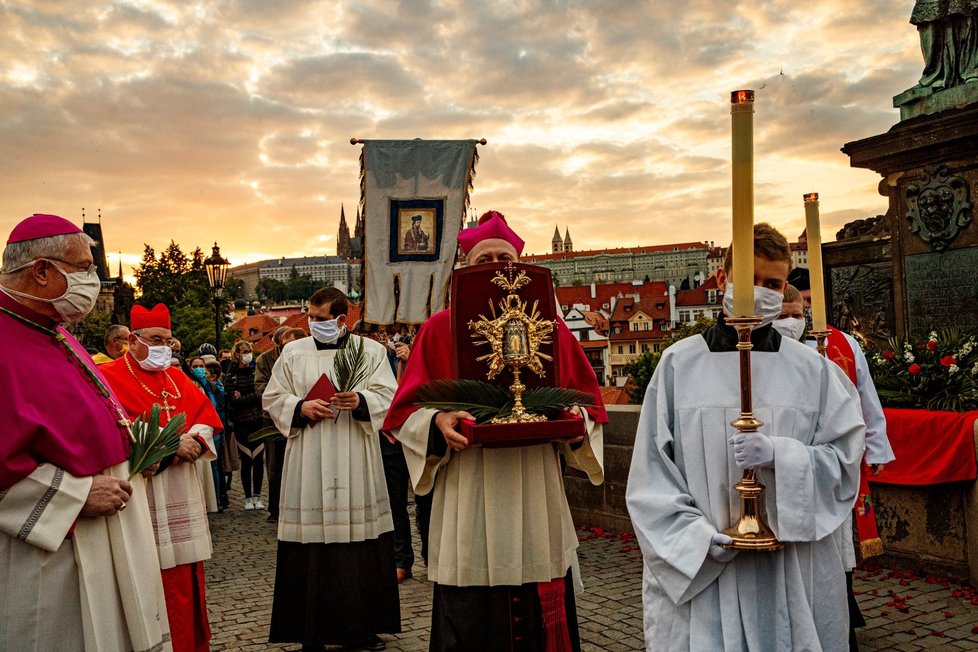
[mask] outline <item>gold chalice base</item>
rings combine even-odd
[[[505,417],[497,417],[490,420],[490,423],[497,424],[512,424],[519,423],[542,422],[548,420],[546,416],[542,415],[527,413],[523,413],[519,414],[512,414]]]

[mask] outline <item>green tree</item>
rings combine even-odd
[[[78,338],[87,349],[97,349],[104,352],[104,336],[105,332],[112,323],[112,314],[105,311],[93,310],[87,317],[78,324],[77,332]]]
[[[197,349],[203,342],[213,342],[215,335],[215,309],[211,291],[208,285],[203,253],[198,246],[188,255],[183,252],[179,245],[172,241],[158,256],[151,246],[145,244],[143,258],[134,271],[140,295],[135,302],[148,308],[163,302],[170,310],[174,336],[181,341],[183,351],[189,354]],[[237,335],[224,329],[218,348],[234,342]],[[225,304],[221,306],[222,315],[229,300],[225,295]]]
[[[631,362],[625,365],[624,370],[629,377],[627,388],[630,401],[634,404],[642,404],[648,385],[664,351],[673,344],[683,339],[703,332],[715,323],[714,319],[708,318],[701,314],[694,323],[684,323],[660,343],[660,352],[647,351]]]

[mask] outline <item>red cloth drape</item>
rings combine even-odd
[[[887,426],[887,435],[896,457],[880,474],[870,478],[870,482],[905,485],[927,485],[958,481],[975,480],[978,475],[976,460],[974,432],[975,421],[978,417],[978,411],[958,413],[909,409],[884,408]]]

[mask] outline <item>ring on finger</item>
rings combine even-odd
[[[120,512],[126,508],[127,504],[124,500],[123,502],[119,503],[121,504],[117,507],[117,511],[121,511]]]

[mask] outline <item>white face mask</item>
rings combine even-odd
[[[800,318],[789,317],[781,319],[775,319],[772,324],[775,329],[785,338],[800,341],[805,331],[806,324],[805,320]]]
[[[314,339],[324,344],[335,344],[341,335],[341,331],[338,324],[338,320],[334,319],[326,321],[317,321],[309,320],[310,331]]]
[[[780,314],[784,293],[760,286],[754,286],[754,313],[762,318],[762,326],[772,323]],[[733,316],[733,283],[728,281],[723,299],[723,306],[726,316]]]
[[[53,299],[42,298],[5,287],[5,291],[9,294],[51,304],[63,322],[76,322],[87,316],[95,306],[101,284],[93,265],[90,270],[70,273],[64,271],[49,259],[41,259],[48,261],[66,278],[67,286],[64,294],[57,298]],[[32,265],[37,261],[34,261],[12,271],[17,271]]]
[[[168,346],[151,346],[147,344],[148,354],[145,359],[137,361],[142,369],[149,371],[160,371],[166,369],[170,366],[172,355],[172,349]],[[142,338],[136,336],[141,342],[146,343]]]
[[[244,364],[249,365],[250,365],[253,359],[253,354],[251,353],[245,353],[247,354],[242,354],[241,359]]]

